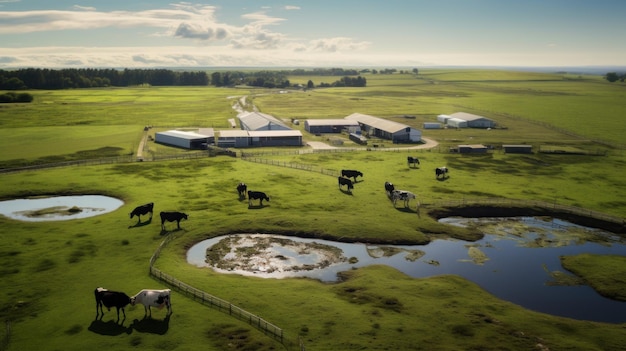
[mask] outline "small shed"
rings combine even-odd
[[[441,114],[437,116],[437,121],[441,123],[446,124],[448,119],[452,118],[449,115]]]
[[[214,142],[214,137],[196,132],[176,130],[168,130],[170,131],[159,132],[155,133],[155,142],[160,144],[172,146],[189,149],[206,149],[208,145]]]
[[[461,153],[472,153],[470,154],[486,153],[488,149],[485,145],[479,144],[474,144],[470,145],[458,145],[458,152]]]
[[[442,124],[441,123],[433,122],[427,122],[423,123],[423,129],[440,129],[442,128]]]
[[[232,130],[224,130],[220,131],[217,140],[217,146],[225,148],[249,147],[249,138],[248,131],[244,130],[230,129]]]
[[[527,145],[521,144],[523,145],[504,145],[502,146],[505,153],[530,154],[532,153],[532,145]]]
[[[494,128],[496,125],[495,121],[483,116],[476,115],[464,112],[458,112],[451,115],[452,118],[460,119],[466,121],[467,127],[472,128]]]

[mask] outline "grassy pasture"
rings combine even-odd
[[[539,200],[583,207],[621,216],[626,212],[622,171],[626,162],[623,151],[608,149],[608,156],[547,155],[506,155],[499,152],[486,156],[465,156],[444,152],[448,146],[460,143],[507,143],[560,144],[589,149],[603,147],[527,121],[536,119],[518,102],[519,114],[511,112],[501,98],[515,103],[515,94],[535,84],[555,84],[550,90],[559,91],[568,87],[583,100],[585,87],[595,87],[616,100],[622,87],[597,80],[551,75],[474,71],[424,71],[419,76],[369,76],[367,89],[321,89],[304,93],[260,95],[258,90],[199,88],[141,88],[35,92],[35,104],[0,107],[3,160],[79,157],[107,147],[127,154],[140,139],[144,124],[157,127],[227,126],[226,119],[234,117],[230,96],[257,94],[253,99],[263,111],[282,118],[343,117],[355,111],[392,118],[419,126],[440,113],[485,111],[499,105],[497,121],[505,123],[509,130],[424,130],[424,135],[442,142],[436,151],[366,152],[271,157],[276,160],[313,165],[331,170],[357,168],[366,174],[350,195],[338,190],[336,178],[313,172],[246,162],[225,157],[184,161],[72,167],[2,175],[1,199],[44,194],[100,193],[124,199],[125,205],[115,212],[91,218],[62,222],[26,223],[0,218],[0,275],[4,290],[0,300],[0,320],[11,320],[10,350],[158,349],[163,350],[296,349],[299,336],[308,350],[403,349],[446,350],[470,349],[529,350],[544,345],[553,350],[623,350],[623,325],[578,321],[536,313],[495,298],[472,283],[453,275],[414,280],[388,267],[377,266],[345,272],[344,282],[331,285],[305,279],[276,280],[218,274],[186,264],[185,250],[199,240],[227,233],[252,232],[292,234],[349,239],[425,242],[441,234],[472,238],[473,232],[441,225],[426,215],[426,210],[394,208],[382,191],[385,180],[416,193],[424,204],[450,199],[496,197]],[[133,294],[143,288],[163,287],[148,276],[148,260],[165,235],[177,236],[158,260],[157,267],[183,281],[229,301],[285,329],[285,347],[244,323],[173,292],[173,316],[163,322],[164,311],[154,310],[154,321],[143,320],[143,307],[129,307],[123,327],[115,323],[115,311],[107,312],[101,321],[94,321],[93,288],[103,286]],[[191,215],[178,232],[170,222],[167,234],[161,233],[158,219],[139,225],[127,215],[135,206],[153,200],[156,210],[181,210]],[[239,181],[246,181],[251,189],[266,191],[272,197],[268,207],[248,209],[247,201],[239,201],[234,187]],[[450,179],[437,182],[432,168],[444,164],[451,168]],[[618,262],[606,257],[582,273],[590,278],[598,268]],[[407,168],[406,155],[418,156],[423,164],[417,169]],[[624,126],[600,124],[596,126],[608,136]],[[21,139],[31,135],[39,136],[18,146],[33,150],[10,151]],[[555,97],[572,104],[574,97],[564,93]],[[591,139],[588,128],[572,130]],[[151,144],[159,152],[168,152],[166,147]],[[565,118],[548,123],[561,127]],[[395,116],[414,114],[415,120]],[[437,112],[447,105],[449,112]]]

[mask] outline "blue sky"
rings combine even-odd
[[[128,0],[87,1],[75,0],[0,0],[0,68],[25,67],[195,67],[218,66],[297,67],[417,67],[447,65],[474,66],[626,66],[626,46],[622,44],[626,33],[626,0],[359,0],[224,0],[191,2]]]

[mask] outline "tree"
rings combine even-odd
[[[313,84],[312,80],[309,80],[307,83],[307,89],[311,89],[314,88],[314,82]]]
[[[416,75],[418,75],[418,68],[413,68],[412,72]]]
[[[605,78],[610,82],[617,82],[615,81],[619,80],[619,75],[615,72],[610,72],[606,74]]]

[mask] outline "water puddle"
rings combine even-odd
[[[416,278],[447,274],[459,275],[476,283],[495,296],[533,310],[571,318],[616,323],[626,322],[626,303],[605,298],[564,270],[560,263],[560,256],[584,253],[607,255],[626,255],[626,246],[624,239],[612,233],[580,226],[556,219],[537,217],[513,218],[444,218],[441,222],[462,226],[479,226],[485,234],[484,238],[475,242],[456,240],[436,240],[426,245],[408,246],[352,244],[322,240],[257,234],[244,234],[213,238],[197,243],[187,253],[187,262],[200,267],[208,267],[218,272],[270,278],[306,277],[327,282],[337,282],[339,272],[375,264],[386,264]]]
[[[0,201],[0,214],[6,217],[17,220],[33,222],[50,221],[60,221],[91,217],[111,212],[117,209],[123,205],[123,201],[111,197],[99,195],[79,195],[75,196],[62,196],[8,200],[6,201]]]

